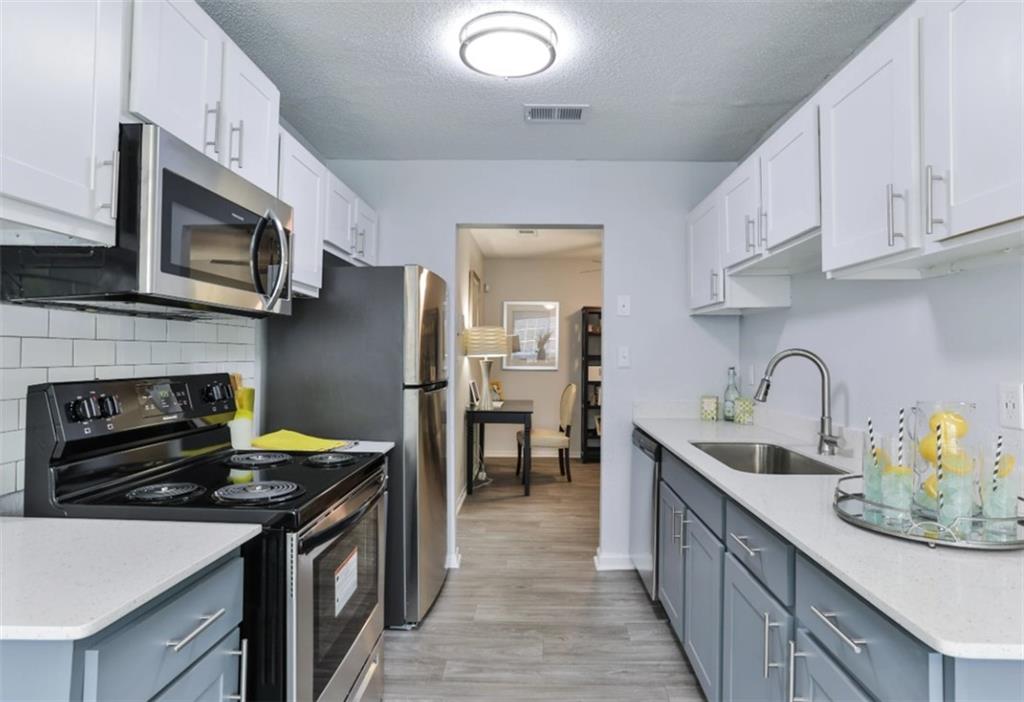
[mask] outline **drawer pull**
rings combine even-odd
[[[788,702],[813,702],[810,698],[795,696],[795,659],[798,657],[806,657],[807,654],[796,651],[796,645],[794,641],[788,641],[789,657],[788,665],[789,667],[788,684]]]
[[[835,624],[832,619],[838,616],[835,613],[830,612],[824,613],[811,604],[810,609],[815,615],[828,626],[830,630],[834,633],[858,655],[862,652],[862,647],[868,643],[862,639],[852,639]]]
[[[242,639],[240,650],[226,652],[230,655],[235,655],[240,656],[239,691],[239,695],[225,695],[222,699],[229,700],[233,700],[239,702],[247,702],[247,678],[248,656],[248,639]]]
[[[201,623],[191,632],[179,641],[167,641],[166,646],[170,648],[176,653],[180,651],[213,624],[217,620],[226,613],[226,609],[222,608],[213,614],[201,617]]]
[[[748,557],[756,557],[759,552],[763,551],[763,548],[751,548],[746,542],[750,538],[747,536],[739,536],[734,533],[730,532],[729,536],[744,549]]]
[[[769,613],[763,612],[763,621],[764,625],[763,630],[764,644],[763,667],[763,679],[768,679],[770,674],[770,669],[783,667],[782,663],[771,663],[769,660],[770,636],[770,629],[779,627],[780,623],[771,623]]]

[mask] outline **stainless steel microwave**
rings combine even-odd
[[[121,124],[115,191],[117,237],[115,247],[75,246],[5,246],[0,249],[1,290],[4,301],[152,316],[190,318],[229,313],[256,316],[290,313],[291,299],[292,208],[155,125]]]

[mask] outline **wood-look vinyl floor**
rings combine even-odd
[[[440,596],[422,626],[413,632],[386,631],[384,648],[385,700],[650,700],[687,702],[703,700],[702,693],[661,611],[651,603],[638,577],[633,571],[596,572],[592,561],[598,541],[599,466],[572,462],[573,483],[559,476],[555,459],[535,459],[532,493],[527,499],[514,475],[514,460],[489,459],[487,468],[494,482],[467,499],[457,523],[463,567],[450,571]]]

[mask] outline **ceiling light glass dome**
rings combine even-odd
[[[551,25],[534,16],[519,12],[504,11],[484,14],[468,22],[460,33],[460,55],[464,63],[472,69],[483,74],[508,78],[534,75],[543,71],[552,65],[556,57],[557,35]]]

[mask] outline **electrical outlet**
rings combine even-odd
[[[1000,383],[999,390],[999,419],[1001,427],[1024,430],[1024,384],[1016,383]]]
[[[630,357],[630,350],[628,346],[618,346],[617,362],[618,368],[629,368],[631,364]]]
[[[618,316],[629,316],[631,313],[631,300],[629,295],[619,295],[617,298],[617,304],[616,308]]]

